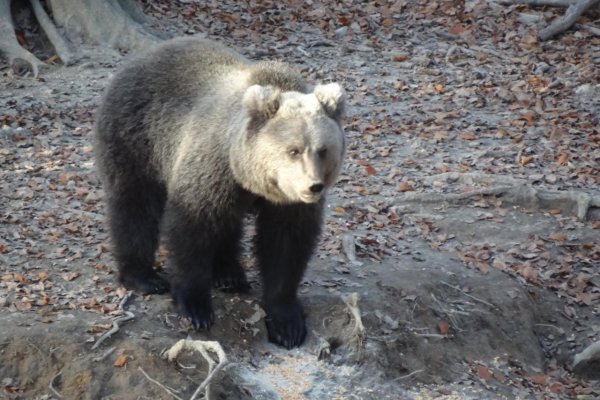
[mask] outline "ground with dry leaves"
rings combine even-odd
[[[210,397],[231,399],[568,398],[594,399],[600,396],[599,383],[571,373],[572,356],[600,337],[599,307],[600,303],[600,113],[600,39],[585,31],[570,31],[556,40],[538,44],[535,31],[560,10],[501,6],[487,1],[368,1],[321,2],[221,1],[202,2],[142,0],[146,12],[156,18],[156,28],[175,34],[204,33],[254,59],[276,58],[290,62],[312,81],[339,81],[348,91],[349,107],[346,123],[349,145],[347,161],[340,183],[332,190],[324,236],[301,289],[311,333],[304,347],[288,352],[267,343],[259,302],[260,287],[251,256],[245,259],[254,291],[244,297],[215,292],[216,324],[209,333],[193,333],[176,317],[169,296],[135,296],[121,305],[126,291],[115,284],[115,267],[109,248],[102,191],[94,169],[90,133],[99,95],[125,57],[92,47],[80,49],[85,57],[72,67],[51,69],[38,79],[12,77],[5,64],[0,64],[0,397],[10,399],[95,398],[172,398],[149,377],[188,398],[207,374],[207,365],[193,353],[171,364],[160,355],[181,338],[220,340],[231,362],[211,386]],[[92,346],[128,311],[135,316],[92,351]],[[162,251],[156,265],[169,269]]]

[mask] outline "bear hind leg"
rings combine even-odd
[[[119,281],[126,287],[142,293],[163,293],[169,291],[169,283],[154,270],[153,266],[159,238],[159,228],[166,198],[166,192],[162,186],[153,182],[145,181],[139,181],[134,184],[114,187],[109,190],[108,203],[109,217],[113,251],[119,268]]]
[[[241,221],[238,221],[228,234],[223,235],[218,244],[213,265],[212,279],[214,287],[226,292],[243,293],[249,291],[250,286],[247,280],[246,275],[240,263],[241,243],[242,232]]]
[[[172,279],[171,294],[181,317],[188,318],[193,328],[197,330],[210,328],[214,322],[214,313],[212,307],[211,293],[213,264],[218,244],[216,237],[218,233],[214,228],[216,224],[211,216],[200,216],[190,214],[189,206],[170,198],[166,208],[164,226],[169,252],[170,261],[175,269]]]

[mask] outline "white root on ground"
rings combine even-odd
[[[162,355],[169,361],[174,361],[182,351],[187,350],[195,351],[199,352],[208,363],[208,375],[198,387],[190,399],[191,400],[195,400],[204,390],[205,394],[204,398],[208,400],[210,399],[209,394],[210,389],[209,385],[216,375],[228,362],[227,357],[221,345],[216,341],[205,341],[199,340],[181,339]],[[217,362],[210,356],[209,351],[217,355]]]
[[[342,295],[342,299],[351,315],[354,321],[354,325],[352,329],[351,336],[350,344],[354,347],[355,351],[360,354],[364,341],[366,335],[366,331],[364,326],[362,322],[361,313],[358,304],[359,297],[357,293],[353,291],[353,293],[346,295]]]

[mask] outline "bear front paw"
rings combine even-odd
[[[142,294],[161,294],[167,292],[169,289],[169,283],[166,279],[162,277],[154,270],[150,270],[143,273],[132,273],[120,272],[119,277],[119,281],[128,289],[130,289]]]
[[[208,330],[213,324],[215,319],[210,297],[210,291],[208,291],[208,295],[201,290],[188,288],[174,287],[172,291],[174,301],[175,301],[180,316],[189,319],[192,326],[195,330]]]
[[[269,341],[289,349],[300,346],[306,338],[307,332],[302,306],[298,303],[287,305],[265,306],[266,315],[265,320]]]

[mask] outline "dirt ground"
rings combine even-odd
[[[268,343],[259,302],[261,286],[249,250],[244,260],[253,289],[243,296],[214,291],[216,324],[209,332],[193,332],[176,316],[170,296],[130,296],[116,283],[100,183],[95,172],[90,138],[95,109],[112,74],[127,59],[126,48],[119,52],[81,44],[79,61],[72,66],[51,66],[37,78],[15,76],[0,58],[0,399],[170,399],[160,382],[180,398],[189,398],[208,373],[207,363],[199,353],[186,353],[171,363],[162,354],[180,339],[217,340],[230,361],[212,382],[207,397],[214,399],[527,399],[600,398],[600,382],[572,371],[573,356],[600,339],[600,122],[600,39],[583,29],[570,31],[555,41],[540,43],[535,40],[536,25],[561,11],[502,6],[486,1],[454,1],[342,2],[178,2],[143,1],[145,12],[155,18],[155,28],[177,35],[198,33],[227,44],[252,59],[276,58],[288,61],[312,81],[339,81],[348,92],[349,104],[345,124],[350,146],[341,180],[330,193],[324,235],[299,292],[308,315],[309,338],[302,347],[288,351]],[[119,317],[133,315],[95,349],[91,349]],[[156,267],[170,271],[165,252],[160,250]]]

